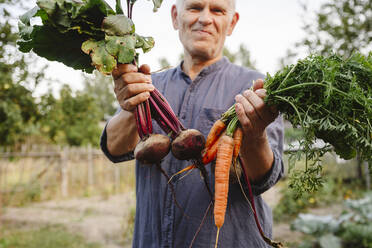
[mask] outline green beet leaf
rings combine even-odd
[[[40,56],[52,61],[59,61],[70,67],[90,73],[96,68],[101,72],[109,75],[118,63],[130,63],[137,59],[136,49],[142,48],[143,52],[148,52],[154,45],[154,40],[150,37],[143,37],[135,34],[135,27],[132,21],[123,14],[120,0],[116,0],[116,7],[117,13],[103,0],[37,0],[37,6],[30,10],[20,17],[19,28],[20,39],[17,43],[20,51],[25,52],[33,51]],[[42,25],[31,25],[31,19],[36,17],[41,18]],[[161,1],[155,1],[154,6],[160,7]]]
[[[142,48],[143,52],[145,53],[149,51],[154,47],[155,43],[154,39],[151,37],[145,37],[138,35],[136,35],[136,48]]]
[[[132,21],[124,15],[111,15],[113,16],[109,16],[104,19],[102,25],[103,29],[107,35],[114,36],[123,36],[129,34],[133,34],[135,31],[135,27]]]
[[[96,29],[100,27],[100,25],[105,17],[109,15],[114,15],[115,13],[111,8],[105,1],[97,0],[76,1],[70,0],[38,0],[37,3],[40,9],[44,11],[47,18],[43,18],[41,15],[44,25],[45,22],[57,27],[62,30],[72,28],[82,22],[86,23],[90,23],[92,25],[84,27],[88,29],[92,28]]]
[[[29,38],[17,42],[20,51],[25,52],[30,52],[31,50],[40,56],[52,61],[59,61],[72,68],[85,71],[90,73],[95,69],[92,65],[89,56],[84,54],[81,49],[81,44],[87,39],[74,32],[68,32],[64,34],[59,33],[55,28],[48,26],[34,26],[31,33],[30,31],[30,27],[26,25],[20,25],[20,29],[21,33],[28,33],[23,38]]]
[[[94,70],[90,57],[81,50],[82,43],[92,37],[98,39],[104,37],[104,32],[100,29],[100,25],[97,21],[101,20],[101,22],[108,13],[114,14],[111,8],[102,1],[94,0],[82,1],[44,0],[37,1],[38,6],[32,9],[21,16],[19,25],[20,35],[21,39],[17,42],[20,51],[25,52],[33,51],[40,56],[52,61],[59,61],[70,67],[90,73]],[[41,17],[43,25],[37,25],[31,26],[30,21],[34,17]]]
[[[152,0],[154,6],[153,11],[156,12],[161,5],[163,0]]]
[[[103,40],[99,41],[89,40],[82,44],[82,50],[87,54],[89,54],[92,60],[92,63],[95,67],[99,71],[104,74],[110,74],[116,66],[117,64],[115,57],[110,54],[106,49],[106,42]]]
[[[119,63],[130,63],[134,60],[136,55],[135,46],[136,42],[135,37],[134,35],[127,35],[123,37],[113,36],[106,36],[106,49],[112,56],[116,57]]]

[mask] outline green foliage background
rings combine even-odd
[[[303,4],[303,30],[305,34],[304,38],[295,43],[293,47],[287,50],[287,55],[282,58],[280,62],[283,66],[294,62],[294,59],[297,59],[301,51],[307,53],[315,53],[321,55],[329,55],[334,52],[344,57],[350,57],[354,52],[358,51],[366,56],[371,49],[372,39],[372,0],[327,0],[314,12],[310,12],[307,4]]]
[[[86,76],[83,90],[75,92],[68,86],[68,82],[64,82],[59,93],[55,94],[55,90],[51,88],[47,94],[35,96],[34,92],[36,92],[41,82],[51,82],[44,74],[46,66],[42,67],[35,72],[35,65],[46,64],[33,54],[24,54],[18,51],[16,43],[18,36],[18,30],[16,26],[18,15],[26,11],[21,0],[0,0],[0,13],[2,17],[0,21],[0,127],[0,146],[9,146],[16,150],[22,143],[45,143],[78,146],[90,144],[97,146],[102,128],[99,123],[115,112],[113,91],[111,78],[106,78],[102,76],[90,77]]]
[[[16,51],[15,43],[18,37],[11,22],[13,17],[7,9],[9,3],[19,4],[19,1],[4,0],[0,2],[0,15],[3,17],[0,21],[0,100],[0,145],[12,145],[23,140],[23,137],[32,133],[32,123],[38,120],[40,116],[37,109],[34,97],[32,96],[31,83],[25,83],[26,81],[30,82],[31,78],[38,78],[29,74],[27,66],[27,58]]]
[[[71,233],[61,226],[44,226],[46,227],[37,228],[34,230],[23,230],[19,228],[18,229],[13,227],[9,228],[4,236],[0,238],[0,248],[12,248],[16,247],[21,248],[63,248],[67,247],[72,248],[101,248],[102,246],[98,244],[92,243],[87,243],[81,236]]]
[[[78,146],[91,144],[98,146],[101,129],[98,124],[101,119],[101,112],[96,103],[94,98],[85,92],[78,92],[74,94],[69,86],[64,85],[60,92],[60,96],[57,100],[51,93],[42,97],[42,100],[40,105],[43,111],[42,118],[40,122],[41,129],[41,133],[48,137],[53,142],[59,144]]]

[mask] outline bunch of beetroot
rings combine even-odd
[[[192,129],[185,129],[173,111],[171,107],[163,95],[156,89],[150,93],[149,99],[136,107],[135,116],[139,137],[140,136],[141,140],[136,147],[134,153],[136,159],[145,164],[158,164],[169,152],[171,150],[173,155],[180,160],[190,160],[199,158],[205,144],[205,138],[198,130]],[[153,134],[152,120],[153,118],[168,136],[160,134]]]
[[[183,212],[182,208],[176,199],[175,190],[170,177],[160,165],[161,161],[169,152],[171,150],[173,155],[178,159],[183,160],[200,160],[201,153],[205,144],[205,138],[198,130],[192,129],[185,129],[174,113],[171,107],[163,95],[155,88],[155,89],[150,95],[149,99],[137,106],[135,112],[135,116],[138,133],[141,139],[137,145],[134,152],[135,158],[144,164],[154,164],[166,178],[170,187],[176,206]],[[152,117],[162,129],[162,130],[169,135],[153,134]],[[211,196],[212,194],[207,181],[207,175],[204,166],[202,172],[206,186]]]

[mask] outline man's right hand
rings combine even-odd
[[[147,65],[142,65],[138,70],[135,65],[131,64],[120,64],[112,73],[115,85],[114,90],[118,102],[122,109],[130,112],[134,111],[137,105],[147,100],[150,96],[150,92],[154,90],[154,86],[152,84],[150,72],[150,67]]]

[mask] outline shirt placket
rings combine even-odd
[[[181,122],[183,122],[186,129],[192,125],[192,106],[195,102],[195,90],[196,84],[200,81],[200,77],[198,77],[192,82],[188,76],[184,76],[184,80],[189,81],[189,86],[186,90],[183,102],[182,103],[179,116],[180,116]],[[166,197],[165,202],[166,207],[163,233],[165,238],[162,247],[167,248],[172,247],[173,243],[173,235],[174,231],[173,229],[174,225],[175,211],[175,204],[174,204],[172,192],[168,189],[166,193]],[[169,163],[175,162],[173,158],[171,158]],[[176,189],[176,185],[175,186]]]
[[[190,128],[193,123],[192,123],[194,111],[193,113],[193,106],[196,102],[197,101],[196,96],[196,87],[199,82],[200,82],[201,78],[199,75],[194,81],[193,80],[187,89],[187,90],[185,94],[184,100],[181,106],[180,116],[181,120],[186,126],[186,128]]]

